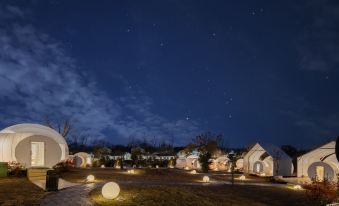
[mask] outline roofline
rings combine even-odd
[[[333,140],[328,142],[324,144],[323,144],[320,146],[316,147],[313,149],[312,149],[308,152],[304,153],[304,154],[297,157],[297,159],[301,158],[301,157],[306,155],[312,152],[317,149],[319,149],[324,146],[332,142],[336,142],[337,141]]]

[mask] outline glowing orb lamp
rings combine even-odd
[[[189,173],[193,174],[196,174],[196,170],[193,170]]]
[[[158,164],[157,166],[156,164],[156,168],[159,168]]]
[[[130,169],[132,170],[128,170],[128,173],[131,174],[135,174],[135,173],[134,169]]]
[[[86,179],[88,181],[86,182],[91,182],[95,181],[95,179],[94,175],[88,175]]]
[[[300,190],[303,188],[299,185],[295,185],[294,187],[293,185],[293,189]]]
[[[243,175],[242,175],[238,178],[241,180],[245,180],[247,178]]]
[[[101,165],[101,168],[105,168],[105,165]]]
[[[203,182],[209,182],[210,180],[208,176],[204,176],[203,178]]]
[[[114,182],[109,182],[105,184],[102,188],[102,194],[105,199],[114,199],[118,196],[120,192],[120,188],[118,184]]]

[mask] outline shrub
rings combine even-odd
[[[204,173],[207,173],[209,169],[211,154],[208,152],[204,152],[206,153],[201,153],[199,156],[199,161],[201,165],[201,168]]]
[[[306,190],[307,199],[313,204],[318,205],[324,205],[332,203],[339,200],[338,197],[338,183],[337,183],[333,181],[329,181],[326,179],[322,182],[313,181],[312,183],[303,186]]]
[[[8,162],[8,174],[11,176],[18,176],[23,177],[21,176],[26,176],[27,172],[26,168],[25,167],[25,166],[20,163],[16,162],[12,161],[14,162]]]

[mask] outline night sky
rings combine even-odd
[[[156,138],[160,141],[173,141],[177,145],[187,144],[196,134],[207,131],[223,134],[229,146],[240,147],[260,141],[278,144],[290,144],[304,148],[314,146],[339,136],[339,1],[295,1],[212,1],[189,0],[123,1],[0,1],[0,128],[14,124],[26,122],[42,123],[43,115],[48,115],[56,121],[71,117],[77,133],[88,135],[93,139],[104,139],[116,144],[125,144],[130,137],[141,138]]]

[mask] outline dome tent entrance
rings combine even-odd
[[[59,133],[52,129],[48,127],[42,125],[36,124],[19,124],[12,126],[8,127],[0,131],[0,162],[11,162],[13,161],[18,162],[28,168],[33,167],[51,167],[61,161],[66,159],[68,155],[68,148],[67,144],[65,140]]]

